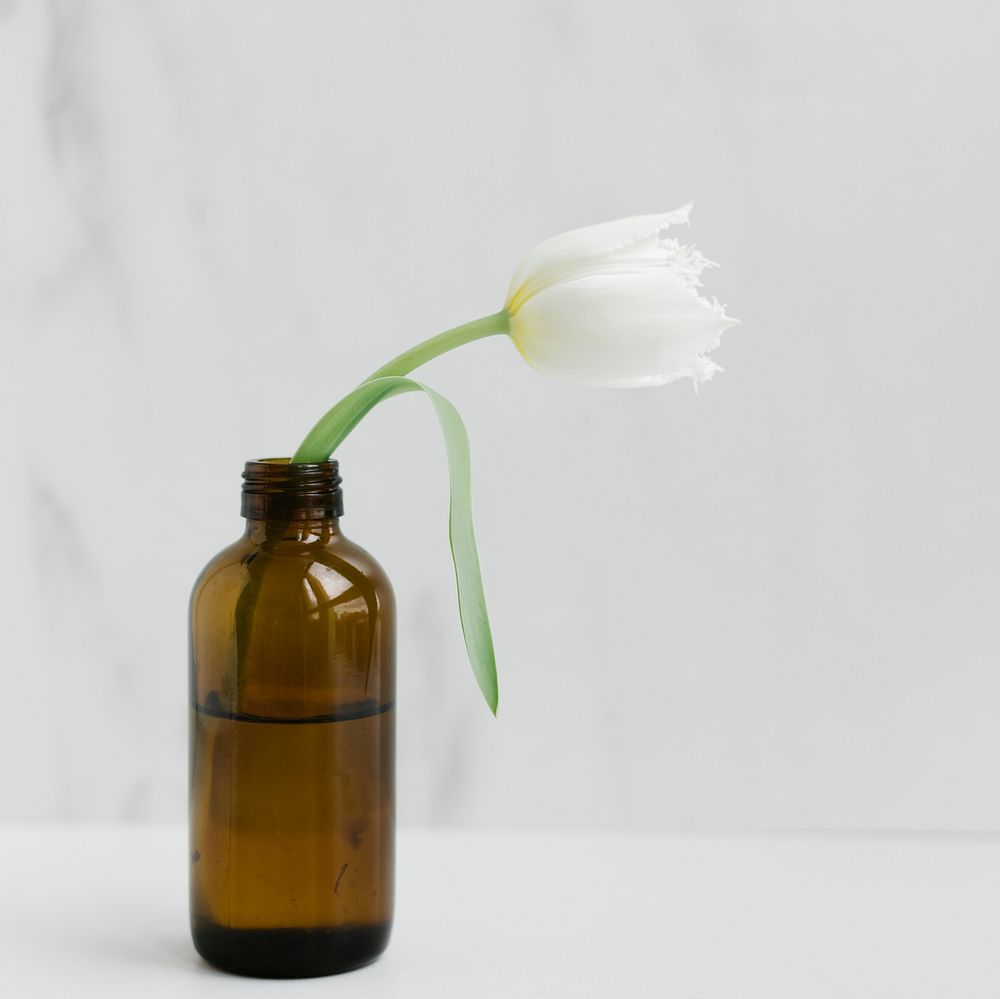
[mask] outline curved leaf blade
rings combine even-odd
[[[456,579],[460,617],[466,648],[475,678],[488,705],[495,716],[498,706],[498,686],[494,648],[482,580],[473,522],[471,496],[471,459],[467,431],[457,410],[449,400],[422,383],[400,376],[384,376],[362,383],[333,407],[314,427],[292,459],[297,462],[314,462],[327,460],[356,426],[378,403],[398,394],[415,391],[423,392],[434,408],[445,444],[449,471],[449,536]]]

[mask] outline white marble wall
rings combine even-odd
[[[379,409],[342,450],[349,534],[375,552],[394,578],[401,607],[400,817],[409,822],[950,828],[999,827],[998,498],[995,286],[998,218],[995,14],[987,3],[934,7],[873,0],[829,4],[622,2],[389,3],[0,1],[0,302],[3,555],[0,559],[0,813],[10,816],[149,819],[183,815],[186,773],[186,595],[202,562],[238,531],[239,469],[246,458],[291,451],[316,416],[362,374],[416,339],[498,307],[517,254],[538,238],[579,224],[696,201],[692,238],[723,265],[708,288],[744,320],[717,354],[726,371],[696,397],[686,385],[635,393],[579,390],[535,376],[503,341],[480,343],[422,372],[463,409],[474,444],[478,526],[502,672],[501,720],[483,708],[463,656],[447,547],[445,465],[430,410],[412,396]]]

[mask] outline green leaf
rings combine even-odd
[[[421,390],[433,405],[443,435],[448,458],[450,491],[449,534],[456,577],[460,617],[467,651],[476,680],[492,712],[496,714],[498,703],[498,688],[494,650],[473,526],[471,498],[471,466],[468,436],[460,415],[450,401],[424,384],[401,376],[387,376],[372,379],[361,384],[333,407],[314,427],[292,459],[296,462],[315,462],[327,460],[349,434],[372,408],[386,399],[402,393]]]

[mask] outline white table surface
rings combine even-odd
[[[398,842],[397,918],[389,951],[369,968],[333,978],[280,982],[235,978],[213,970],[196,956],[187,937],[186,837],[181,826],[0,825],[0,995],[7,999],[90,996],[129,997],[327,996],[482,999],[534,997],[696,999],[872,998],[997,999],[1000,995],[1000,837],[968,835],[628,834],[402,830]]]

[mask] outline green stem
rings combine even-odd
[[[293,457],[292,462],[312,463],[326,461],[376,403],[395,394],[415,390],[418,386],[407,379],[394,377],[377,381],[369,379],[359,385],[324,414],[305,438]]]
[[[453,328],[429,339],[404,352],[371,374],[365,381],[381,377],[406,375],[417,367],[438,356],[459,346],[485,337],[509,332],[509,316],[505,309],[496,313]]]
[[[490,336],[509,333],[509,315],[505,309],[493,314],[453,328],[429,339],[402,353],[371,374],[362,384],[380,378],[406,375],[417,367],[442,354],[470,342]],[[332,407],[302,442],[292,458],[292,462],[312,462],[324,460],[331,452],[322,457],[316,457],[324,450],[323,442],[334,438],[339,443],[356,423],[356,409],[354,393],[350,393]],[[344,433],[337,433],[338,428],[342,428]]]

